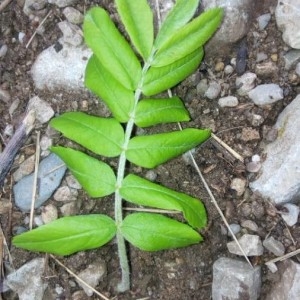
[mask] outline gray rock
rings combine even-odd
[[[257,232],[258,230],[258,226],[254,221],[250,220],[245,220],[241,222],[241,225],[242,227],[254,232]]]
[[[77,46],[81,45],[83,41],[83,35],[81,29],[76,25],[72,24],[67,21],[63,21],[58,23],[58,27],[59,27],[63,34],[63,39],[62,37],[63,43],[69,44],[76,47]]]
[[[263,61],[267,59],[268,58],[267,54],[266,54],[263,52],[259,52],[258,54],[257,52],[256,62],[258,63]]]
[[[41,217],[44,224],[47,224],[57,219],[58,217],[58,212],[56,206],[52,205],[54,204],[49,204],[44,207],[43,206]]]
[[[218,100],[218,103],[220,107],[236,107],[239,103],[237,97],[233,96],[226,96],[228,97],[223,97]]]
[[[238,224],[233,223],[229,225],[230,228],[234,235],[238,234],[240,232],[241,228],[242,227]],[[232,236],[231,232],[228,230],[228,236]]]
[[[300,299],[300,284],[299,286],[300,278],[300,264],[296,263],[290,259],[288,259],[279,263],[278,266],[280,277],[279,282],[274,282],[270,290],[269,296],[268,294],[265,300],[295,300]]]
[[[38,173],[38,185],[37,198],[35,202],[35,208],[40,207],[44,202],[48,200],[55,190],[59,185],[66,170],[66,167],[64,163],[58,156],[54,154],[50,154],[48,157],[42,160],[39,166]],[[18,183],[14,185],[13,189],[15,202],[18,207],[23,211],[29,211],[31,206],[32,197],[33,179],[33,173],[21,179]]]
[[[42,300],[45,291],[48,285],[43,279],[44,272],[45,258],[37,258],[28,262],[21,267],[16,271],[7,276],[7,280],[6,282],[9,287],[18,294],[20,300]]]
[[[271,14],[269,13],[261,15],[257,18],[258,26],[260,30],[264,30],[267,26],[268,25],[271,18]]]
[[[82,187],[81,185],[73,175],[71,175],[73,174],[69,175],[66,177],[66,181],[69,187],[73,189],[81,189]]]
[[[280,100],[283,99],[283,90],[276,84],[263,84],[257,86],[248,93],[249,98],[257,105],[262,106],[266,105],[271,104]]]
[[[283,55],[283,57],[285,65],[285,69],[288,70],[289,70],[300,61],[300,50],[296,50],[292,49]]]
[[[6,55],[8,48],[6,44],[1,44],[0,47],[0,58],[4,57]]]
[[[297,63],[295,70],[296,73],[299,77],[300,75],[300,63]]]
[[[73,24],[81,24],[83,21],[83,14],[79,11],[72,7],[66,7],[63,11],[63,13],[68,21]]]
[[[249,0],[203,0],[201,3],[205,10],[209,8],[216,7],[220,7],[224,8],[225,13],[225,17],[219,29],[213,37],[206,46],[206,56],[214,56],[218,54],[223,55],[230,53],[231,48],[233,44],[245,36],[248,32],[248,30],[251,20],[252,13],[254,12],[255,1]]]
[[[266,145],[264,151],[266,155],[266,159],[262,164],[261,174],[259,178],[250,184],[252,190],[259,193],[264,197],[269,198],[274,204],[283,204],[298,199],[300,195],[300,175],[299,168],[300,146],[300,138],[299,134],[300,129],[300,125],[299,121],[300,117],[300,95],[298,95],[282,112],[279,116],[275,126],[279,133],[277,139],[273,142]]]
[[[91,54],[90,50],[84,46],[80,47],[75,47],[65,44],[64,43],[63,49],[58,52],[52,46],[43,51],[37,58],[31,70],[31,72],[35,85],[37,89],[48,89],[52,91],[61,89],[67,91],[82,91],[84,87],[83,81],[86,64]]]
[[[3,89],[0,86],[0,100],[6,103],[9,103],[11,98],[10,94],[7,90]]]
[[[263,254],[263,247],[259,236],[255,235],[245,234],[239,239],[238,240],[239,242],[244,251],[247,256],[259,256]],[[243,254],[235,241],[230,241],[232,242],[227,243],[227,247],[230,253],[232,253],[238,255],[243,255]]]
[[[196,90],[197,88],[197,94],[201,96],[205,96],[204,95],[208,88],[208,83],[207,79],[202,79],[197,85]]]
[[[221,91],[221,87],[219,83],[214,81],[212,82],[210,82],[208,88],[205,93],[204,96],[212,100],[212,99],[216,99],[220,93]]]
[[[73,201],[65,204],[60,207],[60,210],[63,216],[68,216],[77,215],[79,213],[81,205],[81,201],[79,198],[77,201]]]
[[[47,1],[51,4],[57,5],[58,7],[62,7],[71,6],[76,4],[77,0],[49,0]]]
[[[261,286],[261,270],[259,266],[252,268],[248,263],[241,261],[228,258],[219,258],[213,265],[212,299],[215,300],[225,300],[223,299],[237,300],[241,299],[256,300],[259,298]]]
[[[277,75],[278,73],[278,69],[277,65],[273,62],[269,61],[267,61],[256,65],[255,68],[255,72],[259,78],[271,78]]]
[[[299,206],[298,206],[294,204],[288,203],[282,206],[288,211],[286,212],[282,212],[281,215],[283,219],[286,223],[289,226],[293,226],[297,223],[300,209]]]
[[[255,86],[255,82],[257,78],[257,75],[254,73],[248,72],[239,77],[237,77],[236,82],[237,92],[240,96],[244,96],[248,94],[248,92],[254,88]]]
[[[299,0],[286,0],[284,1],[279,1],[275,11],[276,22],[278,27],[283,33],[282,37],[285,43],[291,47],[296,49],[300,49],[300,4]]]
[[[92,264],[88,265],[88,267],[84,270],[77,274],[79,278],[80,278],[90,285],[91,287],[95,288],[98,284],[106,272],[106,265],[104,261],[97,261]],[[93,291],[85,285],[79,281],[77,280],[76,280],[78,284],[79,285],[83,288],[86,294],[91,297],[93,295]]]
[[[39,15],[39,11],[43,10],[45,7],[47,3],[47,0],[26,0],[24,4],[23,11],[27,16],[34,15]]]
[[[31,155],[33,156],[28,157],[25,161],[21,163],[19,167],[13,174],[14,181],[16,181],[16,182],[20,180],[25,176],[28,175],[34,171],[35,159],[35,155]]]
[[[78,191],[76,189],[72,189],[68,186],[63,186],[58,188],[53,197],[55,200],[61,202],[72,201],[76,200],[78,195]]]
[[[37,96],[35,96],[29,100],[28,106],[28,110],[34,110],[36,119],[37,120],[42,124],[46,123],[47,122],[54,116],[54,112],[51,106],[45,101],[41,99]]]
[[[284,245],[279,241],[275,240],[273,236],[266,238],[263,242],[263,246],[269,251],[273,253],[273,254],[277,256],[281,256],[284,255],[285,251]]]

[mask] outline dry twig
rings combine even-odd
[[[0,12],[4,10],[6,7],[11,1],[12,0],[3,0],[0,4]]]

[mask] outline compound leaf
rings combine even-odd
[[[135,90],[140,79],[141,73],[141,65],[129,44],[115,26],[108,14],[105,10],[99,7],[94,7],[88,11],[84,19],[83,30],[86,44],[92,49],[94,53],[105,68],[109,70],[113,70],[113,73],[124,86],[128,89]]]
[[[153,15],[151,10],[146,0],[140,0],[136,1],[128,0],[116,0],[117,10],[134,46],[142,57],[146,61],[150,54],[152,49],[153,43]]]
[[[59,255],[69,255],[76,252],[100,247],[110,241],[116,235],[116,226],[114,221],[106,215],[94,215],[73,216],[61,218],[50,223],[39,227],[33,230],[26,232],[14,237],[12,242],[16,246],[27,250],[51,253]]]
[[[124,141],[124,131],[119,122],[112,118],[102,118],[88,115],[81,112],[68,112],[51,120],[50,125],[57,130],[61,132],[65,136],[97,154],[109,157],[114,157],[120,155],[122,146]]]
[[[123,221],[120,227],[120,230],[125,239],[138,248],[145,251],[157,251],[167,249],[178,248],[183,247],[200,242],[202,239],[201,235],[199,234],[189,226],[175,220],[159,214],[141,213],[134,213],[127,216]]]
[[[120,189],[120,193],[123,198],[128,201],[135,204],[157,208],[164,209],[177,210],[183,212],[184,217],[191,226],[198,229],[206,226],[207,218],[204,206],[200,200],[179,192],[174,191],[170,189],[154,183],[130,173],[123,181]]]
[[[151,65],[157,67],[168,65],[180,59],[193,52],[198,48],[205,44],[208,40],[213,34],[216,30],[222,20],[223,12],[222,8],[214,8],[204,12],[199,16],[175,32],[158,50]]]
[[[162,67],[151,67],[146,74],[144,82],[142,89],[143,94],[147,96],[151,96],[159,93],[174,86],[180,82],[195,71],[199,65],[203,57],[204,52],[202,47],[197,49],[193,52],[182,58],[176,61]]]
[[[193,16],[199,4],[199,0],[177,0],[175,4],[164,20],[158,33],[154,44],[155,48],[159,48],[168,38],[176,33],[178,29],[185,25]]]
[[[115,191],[116,179],[115,175],[113,171],[110,166],[106,164],[101,161],[79,151],[70,148],[58,147],[51,147],[51,151],[58,155],[66,164],[72,173],[76,178],[88,194],[92,197],[102,197],[110,194]]]
[[[95,55],[92,55],[88,62],[85,72],[85,85],[105,102],[113,114],[116,119],[120,122],[126,122],[129,120],[129,116],[134,106],[134,93],[130,90],[125,87],[118,81],[114,77],[111,72],[104,67],[101,62],[97,59]]]
[[[136,113],[135,122],[139,127],[147,127],[158,124],[162,123],[177,122],[189,121],[190,119],[189,114],[180,98],[178,97],[171,97],[173,98],[155,99],[145,99],[141,100],[138,104]]]
[[[137,136],[132,138],[129,142],[126,152],[126,158],[131,162],[142,167],[149,168],[153,168],[195,147],[210,137],[210,130],[202,130],[190,128],[181,131],[177,131],[146,136]]]

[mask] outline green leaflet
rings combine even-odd
[[[164,20],[155,40],[154,45],[156,49],[160,47],[169,37],[173,35],[192,18],[199,4],[199,0],[177,0],[174,6],[167,16],[165,20]]]
[[[144,83],[142,89],[143,94],[147,96],[151,96],[162,92],[174,86],[180,82],[195,71],[198,67],[203,57],[204,52],[202,47],[197,49],[193,52],[182,58],[165,66],[161,67],[150,67],[149,71],[146,73]]]
[[[50,125],[57,130],[61,132],[65,136],[97,154],[109,157],[114,157],[120,155],[122,146],[124,142],[124,131],[119,122],[111,118],[102,118],[88,115],[81,112],[68,112],[51,120]]]
[[[132,138],[129,142],[128,148],[126,151],[126,158],[131,162],[137,165],[147,168],[153,168],[195,147],[210,137],[210,130],[202,130],[189,128],[181,131],[177,131],[146,136],[137,136]]]
[[[189,121],[190,119],[189,114],[184,105],[182,101],[179,97],[171,97],[173,98],[153,99],[145,99],[141,100],[138,104],[136,113],[135,122],[139,127],[147,127],[158,124],[162,123],[177,122]]]
[[[123,181],[120,189],[120,193],[123,198],[128,201],[135,204],[157,208],[164,209],[177,210],[183,212],[185,218],[191,226],[198,229],[206,226],[207,219],[204,205],[197,199],[183,193],[177,192],[132,174],[129,174]]]
[[[116,119],[120,122],[126,122],[129,120],[129,116],[134,106],[134,93],[130,90],[126,88],[118,81],[114,77],[110,71],[103,67],[103,66],[95,56],[96,55],[92,55],[88,62],[85,72],[85,85],[105,102],[113,114]]]
[[[110,194],[115,191],[116,179],[115,175],[113,171],[110,166],[102,162],[101,161],[81,152],[70,148],[58,147],[51,147],[51,151],[58,155],[66,164],[72,173],[83,187],[88,194],[92,197],[102,197]]]
[[[125,39],[117,29],[107,13],[103,8],[95,7],[88,11],[85,17],[83,27],[84,35],[86,44],[92,49],[94,54],[105,68],[113,71],[114,76],[128,89],[133,91],[136,88],[141,76],[141,67],[138,60],[130,46]]]
[[[110,241],[116,235],[116,226],[114,221],[106,215],[94,215],[90,215],[74,216],[61,218],[50,223],[39,227],[33,230],[21,234],[13,238],[13,245],[25,249],[35,251],[51,253],[59,255],[69,255],[76,252],[100,247]]]
[[[167,249],[183,247],[200,242],[202,238],[197,232],[187,225],[179,222],[175,220],[159,214],[139,213],[134,213],[127,216],[123,221],[120,227],[120,230],[125,239],[135,246],[142,250],[149,251],[157,251]]]
[[[151,53],[152,48],[153,44],[153,15],[151,10],[146,0],[116,0],[117,10],[134,46],[146,62]]]
[[[199,16],[178,30],[160,47],[156,53],[153,61],[150,65],[157,67],[161,67],[172,63],[177,60],[182,58],[196,50],[198,48],[204,45],[213,34],[216,30],[220,23],[222,19],[223,14],[223,10],[219,8],[214,8],[204,12]]]

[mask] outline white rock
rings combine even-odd
[[[63,202],[68,201],[72,201],[76,200],[78,194],[77,190],[74,190],[70,188],[67,186],[63,186],[59,188],[58,188],[53,197],[57,201]]]
[[[63,49],[58,52],[52,46],[43,51],[37,58],[31,70],[31,72],[35,85],[37,89],[48,89],[52,91],[61,89],[67,91],[82,91],[84,88],[83,79],[84,81],[84,74],[87,62],[91,54],[90,50],[84,46],[80,47],[74,47],[64,44]]]
[[[276,123],[275,128],[279,133],[277,139],[273,142],[266,145],[264,150],[266,158],[262,163],[261,174],[259,178],[250,184],[252,190],[259,193],[264,197],[269,198],[274,204],[281,204],[289,202],[293,200],[299,199],[300,193],[300,168],[299,164],[300,150],[300,121],[300,95],[298,95],[282,112],[279,116]]]
[[[216,99],[220,93],[221,92],[221,88],[220,84],[214,81],[212,82],[210,82],[208,88],[205,93],[204,96],[212,100],[212,99]]]
[[[239,103],[237,97],[233,96],[226,96],[228,97],[223,97],[218,100],[218,103],[220,107],[236,107]]]
[[[76,4],[77,0],[48,0],[48,3],[57,5],[58,7],[62,7],[71,6],[75,4]]]
[[[248,94],[247,93],[255,87],[255,82],[257,78],[256,74],[254,73],[248,72],[244,74],[236,79],[236,87],[238,88],[237,92],[240,96],[244,96]]]
[[[246,262],[222,257],[215,261],[213,268],[212,298],[214,300],[219,300],[230,299],[234,300],[241,299],[257,300],[259,298],[261,286],[261,268],[257,266],[253,268]]]
[[[300,209],[298,205],[288,203],[282,206],[286,209],[287,209],[287,212],[282,212],[281,215],[284,220],[288,226],[293,226],[297,223]]]
[[[5,103],[9,103],[11,98],[10,93],[6,90],[5,90],[0,87],[0,100],[4,101]]]
[[[238,224],[233,223],[229,225],[230,228],[233,234],[235,235],[239,233],[241,229],[241,226]],[[228,236],[232,236],[231,232],[228,230]]]
[[[36,119],[37,120],[42,124],[46,123],[47,122],[53,117],[54,113],[54,112],[51,106],[45,101],[41,99],[37,96],[35,96],[29,100],[28,106],[28,110],[34,109],[33,110],[35,111],[35,115]]]
[[[292,49],[283,55],[283,59],[285,64],[285,69],[288,70],[289,70],[297,64],[300,60],[300,50]]]
[[[295,71],[298,76],[300,76],[300,63],[297,63]]]
[[[262,243],[259,236],[255,235],[245,234],[238,240],[246,255],[249,256],[259,256],[263,254],[263,248]],[[238,255],[243,255],[243,254],[235,241],[230,241],[232,242],[227,243],[227,247],[230,253],[232,253]]]
[[[260,30],[264,30],[267,26],[271,18],[271,14],[269,13],[261,15],[257,18],[258,24]]]
[[[279,28],[283,33],[282,37],[285,43],[291,47],[296,49],[300,49],[300,4],[299,0],[285,0],[283,1],[279,0],[275,12],[276,21]]]
[[[226,65],[224,69],[224,73],[228,75],[232,74],[234,70],[233,66],[229,65]]]
[[[20,300],[41,300],[48,285],[46,281],[44,281],[44,274],[45,258],[37,258],[28,262],[21,267],[16,271],[12,273],[7,276],[7,280],[6,282],[9,287],[18,294]]]
[[[234,178],[231,183],[231,184],[230,188],[236,191],[237,196],[242,196],[245,191],[246,184],[246,180],[241,178]]]
[[[279,241],[275,240],[272,236],[267,238],[263,241],[263,245],[264,247],[275,255],[277,256],[281,256],[284,255],[285,251],[284,245]]]
[[[6,55],[8,48],[6,44],[2,44],[4,45],[0,45],[0,58],[4,57]]]
[[[276,84],[263,84],[257,86],[248,93],[249,98],[257,105],[264,106],[262,105],[267,105],[278,101],[282,99],[283,99],[283,90]]]
[[[290,259],[287,259],[282,262],[278,263],[278,266],[280,278],[279,282],[274,282],[270,289],[270,293],[267,295],[266,300],[295,300],[300,299],[300,264],[297,263]]]
[[[52,138],[48,137],[47,135],[43,135],[40,141],[40,147],[42,151],[48,150],[51,146],[52,146],[53,142]]]
[[[83,41],[83,35],[81,29],[76,25],[72,24],[67,21],[63,21],[58,23],[58,27],[59,27],[63,34],[63,43],[69,44],[76,47],[77,46],[81,45]]]
[[[83,22],[83,18],[84,18],[81,12],[72,7],[66,7],[63,11],[63,13],[68,21],[73,24],[81,24]]]
[[[88,265],[88,267],[84,270],[77,274],[79,278],[80,278],[94,288],[96,287],[106,272],[106,265],[104,261],[97,261],[99,262],[95,262],[92,264]],[[90,297],[93,295],[93,291],[90,289],[85,285],[79,281],[76,280],[78,284],[79,285],[83,288],[86,294]]]

